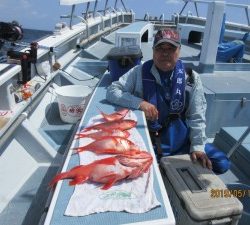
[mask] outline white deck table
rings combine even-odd
[[[145,213],[138,213],[134,214],[125,212],[109,212],[92,214],[87,216],[79,217],[75,217],[65,216],[64,213],[70,198],[74,191],[74,187],[68,185],[68,180],[60,181],[57,185],[53,195],[45,221],[45,225],[91,225],[100,224],[105,225],[132,224],[137,225],[141,224],[146,225],[174,225],[175,221],[173,213],[160,173],[157,163],[154,156],[153,168],[154,182],[153,186],[156,196],[161,205]],[[98,108],[102,109],[105,113],[110,113],[116,111],[116,106],[112,105],[106,101],[105,97],[106,95],[106,88],[111,82],[111,77],[109,73],[105,73],[103,77],[90,100],[90,101],[80,122],[79,129],[85,126],[91,117],[99,114]],[[137,123],[137,129],[143,139],[148,150],[153,154],[154,154],[146,124],[145,116],[140,110],[134,110],[138,120]],[[62,171],[66,171],[70,168],[79,165],[79,157],[77,154],[71,155],[71,150],[66,158]]]

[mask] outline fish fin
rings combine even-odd
[[[88,180],[90,178],[87,176],[78,176],[76,177],[68,183],[70,184],[68,185],[72,186],[77,184],[81,184]]]
[[[152,161],[148,161],[150,162],[145,162],[145,164],[136,168],[131,174],[128,178],[132,179],[136,178],[140,176],[144,173],[150,172],[149,171],[150,167],[152,163]]]
[[[152,163],[152,159],[151,161],[148,161],[145,165],[143,171],[144,173],[148,172]]]
[[[125,138],[128,138],[130,135],[129,131],[125,130],[123,131],[125,135]]]
[[[117,175],[110,175],[109,174],[110,178],[107,183],[104,184],[101,188],[102,190],[106,190],[110,188],[116,183],[117,179],[116,180]]]
[[[117,112],[118,114],[123,116],[123,118],[128,114],[130,110],[126,108],[123,109]]]
[[[128,179],[134,179],[140,176],[143,172],[143,168],[139,167],[137,167],[137,168],[133,170],[133,171],[128,177]]]

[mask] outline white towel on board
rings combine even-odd
[[[98,185],[98,184],[90,182],[78,185],[76,185],[65,212],[65,215],[70,216],[83,216],[95,213],[111,211],[125,211],[131,213],[144,213],[160,205],[160,203],[157,199],[153,187],[153,171],[152,165],[148,173],[144,173],[141,177],[134,179],[120,181],[107,190],[101,190],[100,188],[103,184]],[[109,157],[112,155],[97,155],[91,152],[85,151],[87,152],[80,153],[80,164],[88,164],[98,159]],[[135,143],[142,149],[146,149],[145,145],[142,138],[136,128],[129,129],[130,135],[129,139]],[[89,121],[88,126],[101,122],[101,116],[95,116]],[[93,141],[91,138],[82,138],[79,142],[79,146],[83,146]],[[136,115],[131,111],[126,117],[126,119],[132,119],[137,120]]]

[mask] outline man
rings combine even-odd
[[[179,154],[190,153],[192,161],[199,160],[203,166],[213,170],[218,173],[224,173],[229,167],[229,161],[223,153],[216,150],[209,145],[205,148],[206,135],[205,134],[205,122],[206,102],[201,81],[199,75],[191,71],[187,76],[182,62],[179,58],[181,45],[178,31],[171,29],[160,30],[156,33],[153,45],[153,59],[146,62],[133,68],[108,87],[106,96],[107,100],[120,106],[142,110],[145,114],[154,148],[158,157]]]

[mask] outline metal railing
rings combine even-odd
[[[225,2],[225,6],[230,7],[236,8],[240,8],[244,10],[245,11],[245,15],[247,20],[248,26],[250,26],[250,15],[249,13],[250,9],[250,5],[243,4],[229,3]],[[188,4],[188,3],[192,3],[194,4],[197,17],[199,17],[198,6],[197,8],[197,3],[203,3],[208,4],[214,1],[202,0],[182,0],[184,1],[184,5],[181,10],[179,14],[179,15],[183,15],[182,14],[184,10]]]

